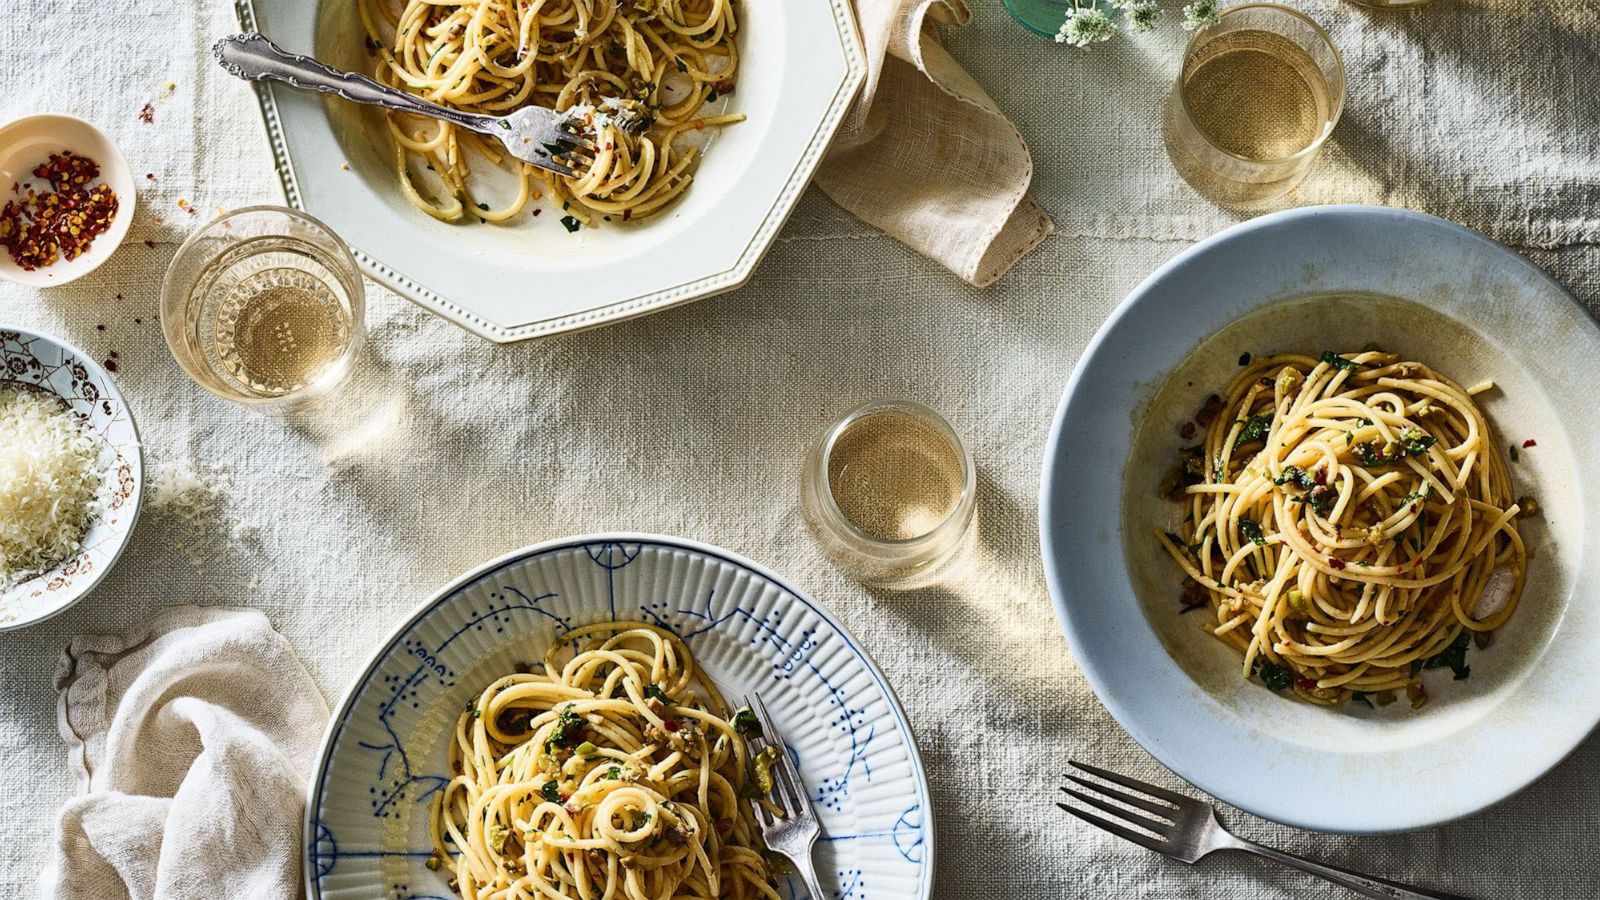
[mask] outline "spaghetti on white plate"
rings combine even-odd
[[[1215,616],[1206,629],[1242,653],[1244,677],[1256,674],[1274,691],[1289,688],[1306,700],[1330,706],[1351,699],[1383,706],[1403,690],[1416,708],[1428,700],[1421,669],[1450,667],[1457,679],[1467,677],[1466,649],[1474,634],[1481,645],[1516,612],[1524,582],[1528,554],[1518,530],[1519,507],[1498,443],[1474,396],[1492,384],[1466,390],[1424,364],[1374,350],[1351,354],[1281,355],[1241,362],[1245,367],[1221,396],[1211,396],[1195,421],[1205,430],[1201,444],[1185,449],[1162,490],[1185,505],[1181,534],[1157,532],[1158,539],[1187,574],[1184,610],[1208,608]]]
[[[468,900],[531,898],[662,900],[669,898],[780,898],[770,881],[778,867],[763,846],[746,798],[766,798],[777,748],[751,759],[744,736],[760,731],[756,717],[746,708],[732,714],[714,686],[697,668],[681,638],[643,622],[608,622],[575,629],[548,650],[540,670],[510,673],[490,683],[457,721],[449,759],[454,778],[437,796],[430,822],[435,854],[428,866],[453,868],[452,887]],[[564,650],[577,648],[564,662]]]
[[[357,0],[378,80],[449,108],[501,116],[534,104],[566,113],[596,144],[594,160],[568,177],[510,158],[495,141],[449,123],[400,113],[386,114],[396,147],[395,166],[404,194],[416,207],[441,220],[475,219],[498,224],[512,219],[547,188],[566,213],[562,220],[571,231],[602,217],[633,221],[657,214],[682,195],[692,182],[698,151],[684,136],[707,128],[743,121],[741,114],[701,115],[702,106],[732,92],[738,65],[735,0]],[[515,185],[507,198],[477,197],[468,179],[475,165],[501,166],[513,172]],[[444,189],[418,183],[417,163],[434,170]]]

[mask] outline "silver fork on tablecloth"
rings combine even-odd
[[[1061,790],[1087,805],[1117,817],[1140,828],[1143,832],[1062,802],[1055,805],[1081,819],[1139,845],[1190,865],[1217,851],[1228,850],[1251,853],[1318,876],[1364,896],[1386,900],[1469,900],[1460,895],[1421,889],[1319,863],[1235,837],[1220,822],[1210,804],[1116,773],[1069,759],[1072,766],[1101,780],[1093,781],[1068,773],[1062,777],[1101,796],[1097,796],[1062,785]],[[1119,790],[1104,781],[1130,790]]]
[[[820,834],[820,825],[806,788],[790,756],[781,735],[775,728],[758,694],[752,694],[745,702],[759,720],[759,734],[747,737],[753,756],[765,747],[777,748],[777,761],[772,765],[773,783],[772,798],[782,810],[782,816],[776,814],[758,799],[749,800],[767,847],[789,859],[813,900],[823,900],[826,896],[819,885],[812,857],[812,850]]]
[[[212,48],[219,65],[237,77],[252,81],[275,80],[299,89],[333,94],[349,101],[446,121],[498,140],[513,157],[562,175],[573,175],[573,166],[588,166],[595,145],[586,137],[576,132],[572,122],[553,110],[530,105],[505,116],[482,115],[444,107],[380,83],[364,75],[340,71],[306,56],[288,53],[256,31],[221,39]]]

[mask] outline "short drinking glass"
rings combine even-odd
[[[822,433],[807,452],[801,479],[801,511],[825,551],[847,569],[867,582],[900,589],[935,583],[969,542],[975,517],[975,465],[952,426],[934,410],[909,400],[880,400],[857,407]]]
[[[160,300],[163,334],[176,361],[201,386],[223,398],[260,409],[275,410],[300,405],[329,391],[347,378],[364,342],[364,284],[346,244],[321,222],[301,212],[282,207],[256,206],[229,212],[198,230],[182,244],[166,273]]]
[[[1252,4],[1226,8],[1217,23],[1198,30],[1188,44],[1178,79],[1167,101],[1162,130],[1169,156],[1180,175],[1199,193],[1223,205],[1245,208],[1264,206],[1288,193],[1301,182],[1340,118],[1346,95],[1346,73],[1336,48],[1321,27],[1299,12],[1274,4]]]

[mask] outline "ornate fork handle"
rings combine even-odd
[[[353,102],[449,121],[474,131],[493,134],[491,129],[500,121],[493,117],[463,112],[429,102],[403,91],[384,85],[365,75],[340,71],[306,56],[288,53],[258,32],[251,32],[220,39],[213,47],[214,55],[223,68],[236,77],[252,81],[275,80],[299,89],[333,94]]]
[[[1405,885],[1372,876],[1349,871],[1333,866],[1301,858],[1288,853],[1234,837],[1234,842],[1226,847],[1254,854],[1323,878],[1364,896],[1381,900],[1468,900],[1459,895],[1429,890]]]

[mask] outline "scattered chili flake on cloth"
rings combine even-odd
[[[119,208],[118,197],[106,183],[95,183],[100,173],[98,164],[92,160],[64,150],[33,170],[32,175],[49,183],[51,190],[41,193],[34,187],[13,186],[17,195],[0,210],[0,245],[4,245],[17,265],[27,272],[48,266],[61,259],[72,260],[88,250],[94,239],[108,229]]]

